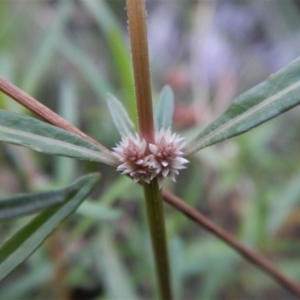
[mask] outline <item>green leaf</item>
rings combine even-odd
[[[112,166],[116,166],[116,160],[110,152],[101,150],[95,145],[79,136],[43,122],[31,117],[10,112],[4,110],[0,110],[0,141],[27,147],[29,147],[38,151],[49,154],[65,156],[80,159],[101,162]]]
[[[0,249],[0,281],[20,264],[31,254],[36,250],[39,246],[53,231],[58,225],[72,213],[73,213],[80,204],[89,194],[98,182],[99,180],[99,174],[90,174],[80,178],[74,184],[74,194],[63,204],[45,210],[37,216],[2,245]]]
[[[192,141],[185,146],[185,150],[186,155],[190,155],[201,149],[209,146],[221,141],[245,132],[274,117],[292,108],[300,103],[300,59],[298,58],[277,73],[271,76],[265,81],[238,97],[223,114],[209,125]]]
[[[68,200],[71,195],[78,190],[78,185],[77,180],[75,183],[66,188],[58,190],[32,193],[15,195],[0,200],[0,221],[30,214],[35,213],[39,211],[64,202]]]
[[[106,102],[108,106],[111,115],[114,123],[118,130],[121,136],[130,134],[131,132],[132,134],[135,132],[133,123],[129,117],[127,112],[123,105],[122,104],[117,98],[110,94],[108,94],[106,98]]]
[[[164,129],[166,130],[172,126],[172,122],[174,107],[174,95],[172,90],[170,86],[167,85],[161,90],[155,113],[156,128],[157,130]]]

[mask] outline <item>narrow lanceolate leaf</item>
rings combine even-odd
[[[58,190],[41,192],[25,194],[14,195],[0,200],[0,221],[26,215],[31,214],[58,204],[61,204],[68,200],[71,195],[79,189],[80,185],[77,183],[82,181],[78,179],[75,183],[66,188]]]
[[[265,81],[238,97],[221,116],[209,125],[192,141],[187,144],[184,152],[188,155],[192,154],[201,149],[221,141],[240,134],[247,131],[272,118],[292,108],[300,103],[300,57],[278,72],[272,75]]]
[[[27,147],[29,147],[38,151],[49,154],[65,156],[84,160],[88,160],[100,162],[113,166],[116,166],[116,160],[110,152],[104,151],[88,141],[76,135],[28,116],[17,114],[3,110],[0,110],[0,141]]]
[[[174,95],[172,90],[170,86],[167,85],[161,90],[156,108],[155,115],[156,127],[157,131],[162,129],[166,130],[172,126],[172,122],[174,107]]]
[[[26,259],[31,253],[35,251],[38,247],[53,231],[60,223],[72,213],[73,213],[80,204],[89,194],[98,182],[99,178],[99,174],[89,174],[78,180],[74,185],[76,187],[73,193],[64,203],[51,208],[48,208],[37,216],[2,245],[0,249],[0,281]]]
[[[134,127],[134,125],[129,116],[126,110],[122,104],[117,98],[110,94],[109,93],[106,97],[106,101],[111,115],[114,123],[121,135],[126,136],[130,133],[134,133],[135,132]]]

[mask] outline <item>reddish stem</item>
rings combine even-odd
[[[127,7],[129,24],[129,28],[134,76],[135,87],[140,133],[143,138],[149,143],[154,143],[154,127],[153,116],[152,101],[150,77],[150,71],[147,38],[146,18],[145,9],[145,0],[127,0]]]

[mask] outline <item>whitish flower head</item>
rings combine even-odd
[[[184,153],[181,150],[185,144],[182,137],[181,139],[178,134],[172,133],[169,128],[168,130],[161,130],[155,133],[155,144],[149,144],[149,148],[152,154],[150,160],[149,167],[154,169],[160,184],[161,185],[164,178],[169,177],[176,182],[175,177],[179,172],[178,170],[185,168],[184,164],[189,161],[183,157]]]
[[[167,130],[161,130],[155,133],[155,144],[149,144],[149,149],[147,149],[147,145],[145,139],[141,140],[137,134],[135,137],[131,135],[122,137],[122,141],[113,150],[114,155],[116,156],[120,163],[117,169],[119,171],[123,174],[127,174],[131,176],[135,182],[142,180],[148,183],[156,176],[161,187],[164,178],[169,177],[175,182],[175,175],[177,175],[179,170],[185,168],[183,165],[189,161],[184,158],[184,154],[181,150],[184,145],[183,138],[180,138],[176,133],[172,134],[170,130]]]
[[[130,135],[122,137],[122,141],[113,149],[113,153],[117,158],[119,160],[120,164],[116,170],[119,171],[123,174],[129,174],[133,179],[136,182],[143,180],[148,183],[155,175],[153,171],[149,167],[149,161],[150,157],[146,155],[146,149],[147,147],[145,139],[141,140],[137,134],[135,137],[130,134]]]

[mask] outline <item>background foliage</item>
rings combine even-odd
[[[84,203],[39,250],[0,284],[0,299],[56,299],[62,290],[73,299],[99,299],[152,298],[152,265],[141,190],[125,177],[120,177],[113,169],[103,165],[64,158],[56,158],[18,147],[0,144],[0,195],[62,188],[87,172],[98,171],[102,173],[101,183],[91,199]],[[233,98],[261,81],[299,55],[300,10],[296,1],[215,1],[148,1],[149,40],[154,96],[166,83],[173,87],[176,100],[174,118],[175,127],[182,135],[191,136],[195,125],[203,126],[223,112]],[[21,88],[108,147],[114,146],[119,137],[110,117],[105,102],[105,93],[110,92],[122,100],[132,118],[136,120],[135,113],[124,1],[60,1],[0,1],[0,74]],[[249,246],[265,254],[284,272],[296,281],[300,282],[299,241],[300,208],[299,165],[299,107],[246,134],[201,151],[180,175],[176,186],[168,181],[166,185],[184,199]],[[234,299],[250,298],[294,299],[288,293],[214,237],[200,229],[179,213],[166,206],[166,216],[172,266],[173,282],[177,299]],[[0,223],[0,243],[28,221],[29,217]],[[0,106],[11,111],[28,113],[1,93]]]

